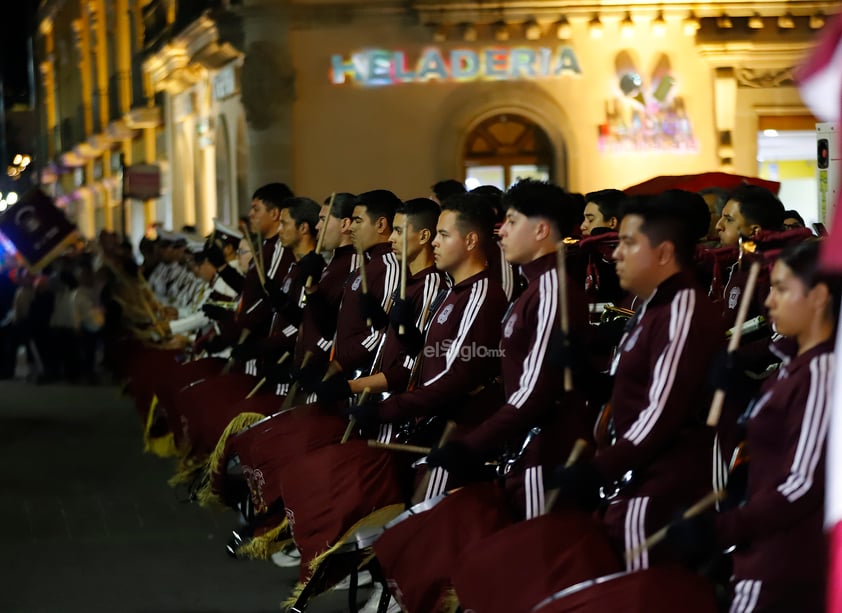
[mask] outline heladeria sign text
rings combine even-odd
[[[507,80],[555,78],[566,74],[579,75],[581,70],[576,54],[570,46],[560,46],[555,48],[543,47],[491,47],[478,50],[458,48],[445,51],[436,47],[425,48],[417,57],[405,51],[392,51],[380,49],[367,49],[354,53],[347,59],[341,55],[332,55],[330,78],[333,85],[352,83],[365,86],[379,86],[436,81],[445,82],[462,82],[484,80]]]

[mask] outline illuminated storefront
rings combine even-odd
[[[78,69],[56,61],[53,46],[66,45],[73,31],[52,35],[52,24],[60,24],[58,9],[43,10],[43,69],[47,128],[63,135],[62,125],[81,126],[49,154],[60,169],[79,165],[85,176],[62,191],[84,212],[84,228],[115,227],[117,148],[130,162],[153,161],[162,165],[162,198],[133,208],[132,229],[156,219],[171,228],[193,223],[206,232],[214,216],[230,222],[248,209],[250,191],[268,181],[287,181],[297,193],[323,198],[328,193],[387,187],[406,198],[427,194],[435,181],[448,178],[506,186],[521,176],[549,178],[579,193],[609,187],[623,188],[659,174],[681,174],[720,170],[779,179],[789,184],[783,194],[804,194],[808,182],[815,191],[807,142],[816,123],[799,98],[791,73],[838,2],[818,0],[797,5],[775,0],[759,5],[718,1],[701,5],[673,2],[608,5],[580,0],[506,3],[378,0],[217,1],[201,3],[172,0],[121,0],[117,4],[50,0],[68,13],[67,23],[82,32],[75,46],[81,59]],[[132,41],[112,50],[92,15],[103,15]],[[105,87],[112,112],[95,121]],[[101,61],[85,40],[109,50],[108,62]],[[801,197],[807,218],[816,196]],[[74,118],[79,103],[87,115],[84,126]],[[92,150],[106,135],[111,139],[103,152]],[[93,197],[74,198],[83,185]]]

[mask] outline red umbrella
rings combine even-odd
[[[777,194],[780,188],[779,182],[721,172],[707,172],[698,174],[667,176],[659,176],[622,190],[629,196],[656,195],[671,189],[679,189],[694,192],[707,188],[714,187],[730,190],[745,184],[759,185]]]

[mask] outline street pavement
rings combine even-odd
[[[35,385],[18,381],[0,381],[0,613],[277,613],[297,580],[298,569],[281,569],[266,561],[232,560],[223,550],[237,519],[235,512],[208,511],[181,500],[184,495],[166,484],[173,471],[173,462],[142,453],[141,425],[129,399],[120,397],[116,386]],[[334,591],[318,597],[307,610],[313,613],[337,613],[348,610],[346,592]],[[369,592],[360,589],[360,601],[364,601]]]

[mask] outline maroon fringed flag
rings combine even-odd
[[[826,24],[813,51],[797,74],[801,97],[819,119],[838,124],[842,119],[842,12]],[[828,613],[842,613],[842,389],[836,387],[833,393],[831,418],[827,456],[826,523],[830,540],[830,572],[828,578]],[[830,234],[823,244],[821,258],[821,267],[828,272],[842,275],[842,215],[840,211],[840,199],[837,198]],[[835,381],[842,379],[842,362],[837,355]],[[829,152],[831,158],[842,158],[842,139],[839,139],[840,151]],[[842,324],[838,327],[836,347],[840,348]]]

